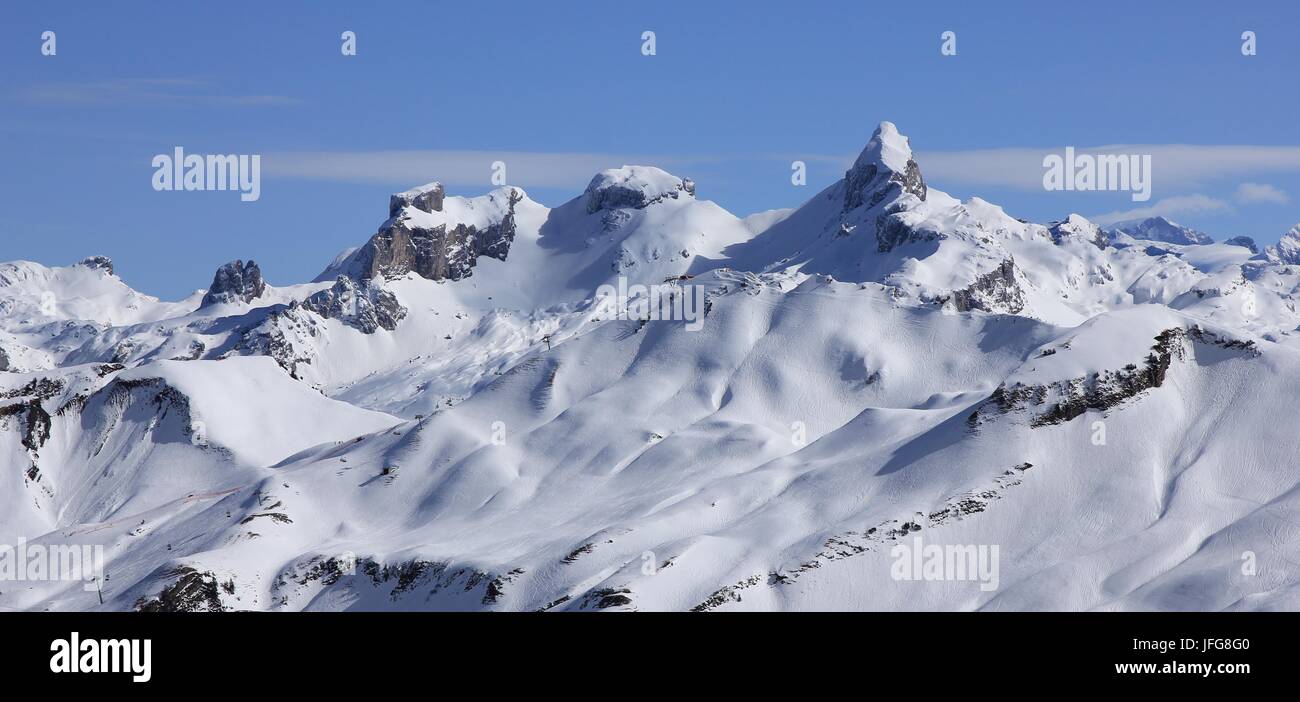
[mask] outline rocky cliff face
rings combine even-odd
[[[904,194],[910,194],[922,201],[926,200],[927,190],[918,165],[913,158],[907,139],[900,134],[892,123],[882,122],[845,177],[845,192],[844,211],[848,211],[864,205],[872,207],[887,199],[892,199]]]
[[[1223,243],[1231,245],[1240,246],[1246,248],[1253,253],[1260,253],[1257,245],[1253,238],[1246,236],[1237,236],[1225,240]]]
[[[401,193],[393,194],[390,198],[389,214],[390,218],[399,216],[404,208],[411,207],[427,213],[442,212],[445,198],[445,190],[441,183],[433,182]]]
[[[1017,383],[1000,386],[967,417],[968,427],[977,428],[992,415],[1026,411],[1030,413],[1030,427],[1041,427],[1067,422],[1090,410],[1104,411],[1122,404],[1149,389],[1161,387],[1173,362],[1187,359],[1192,343],[1220,348],[1252,358],[1260,354],[1254,342],[1233,339],[1193,326],[1186,329],[1176,327],[1161,331],[1154,339],[1150,351],[1140,362],[1130,363],[1121,368],[1039,385]]]
[[[1093,244],[1100,249],[1105,249],[1108,243],[1105,233],[1096,225],[1082,217],[1072,214],[1063,221],[1051,223],[1048,227],[1048,231],[1054,243],[1059,245],[1071,238],[1079,238]]]
[[[339,277],[331,288],[316,293],[302,302],[302,307],[327,318],[337,319],[367,334],[375,333],[379,329],[394,330],[407,313],[407,309],[400,305],[396,297],[390,292],[368,282],[357,283],[344,275]]]
[[[245,263],[239,259],[221,266],[217,271],[208,292],[203,298],[201,306],[239,302],[250,302],[264,294],[266,286],[257,264],[251,260]]]
[[[516,232],[514,206],[523,196],[513,189],[507,191],[506,213],[500,219],[482,228],[471,224],[445,221],[430,225],[416,213],[443,213],[444,199],[442,185],[435,184],[392,196],[390,203],[390,218],[370,240],[350,258],[344,271],[362,282],[378,276],[397,278],[412,272],[431,280],[460,280],[470,276],[479,256],[487,256],[504,261]]]
[[[641,209],[666,199],[695,196],[695,182],[688,178],[679,178],[660,169],[646,166],[624,166],[620,168],[605,170],[595,176],[585,190],[587,213],[592,214],[604,210],[631,209]]]
[[[91,256],[81,261],[79,265],[96,270],[102,270],[110,275],[114,275],[114,271],[113,262],[108,257],[102,256]]]
[[[1266,257],[1271,261],[1288,265],[1300,265],[1300,224],[1297,224],[1281,237],[1279,244],[1266,248]]]
[[[979,277],[967,288],[954,291],[953,296],[954,306],[958,312],[977,310],[991,312],[1015,314],[1021,311],[1025,304],[1024,292],[1017,279],[1014,261],[1006,258],[993,270]]]

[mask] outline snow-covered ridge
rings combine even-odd
[[[906,137],[882,122],[846,174],[798,207],[739,218],[697,194],[694,182],[645,165],[608,169],[566,203],[548,209],[514,186],[462,197],[431,181],[375,204],[377,229],[308,284],[271,287],[251,260],[219,266],[209,289],[173,303],[133,292],[99,256],[62,269],[26,262],[0,264],[0,466],[0,542],[104,544],[113,580],[104,592],[107,609],[384,609],[609,610],[824,609],[1263,609],[1300,607],[1300,591],[1286,564],[1300,557],[1270,514],[1300,509],[1293,466],[1300,442],[1284,421],[1300,396],[1300,224],[1263,254],[1162,221],[1111,234],[1075,213],[1045,224],[1023,221],[978,196],[962,202],[926,183]],[[934,542],[1001,545],[1001,584],[900,582],[890,576],[890,547],[919,534]],[[682,320],[608,320],[596,312],[596,289],[621,283],[704,291],[704,324],[693,330]],[[94,592],[39,584],[0,592],[0,609],[98,608]],[[1248,546],[1274,578],[1232,579],[1223,570]]]
[[[588,212],[592,213],[606,209],[627,208],[640,209],[668,198],[674,199],[680,196],[695,197],[695,185],[692,180],[679,178],[659,168],[646,166],[625,166],[603,171],[593,178],[585,190]]]

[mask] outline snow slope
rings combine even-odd
[[[978,197],[962,202],[926,184],[907,138],[883,122],[844,177],[799,207],[738,218],[699,196],[696,183],[648,165],[601,171],[580,196],[552,209],[509,187],[478,197],[447,196],[436,182],[395,195],[375,237],[335,258],[316,281],[200,307],[205,290],[174,304],[133,293],[100,259],[61,269],[22,263],[0,265],[0,457],[0,542],[103,544],[107,557],[106,609],[372,610],[1295,609],[1300,558],[1299,440],[1286,424],[1300,394],[1296,267],[1286,242],[1257,256],[1243,246],[1109,234],[1077,214],[1044,225],[1023,221]],[[610,319],[598,313],[597,289],[619,284],[665,284],[676,296],[701,288],[708,302],[698,331],[684,320]],[[897,548],[997,547],[993,578],[899,579]],[[47,582],[0,591],[0,608],[76,610],[100,607],[79,583]]]

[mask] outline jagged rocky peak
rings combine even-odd
[[[597,174],[590,182],[585,191],[588,213],[621,208],[640,209],[667,199],[676,199],[684,195],[693,199],[695,195],[695,182],[688,178],[680,178],[653,166],[625,166],[620,168],[608,169]]]
[[[259,268],[255,262],[250,260],[246,263],[241,260],[235,260],[221,266],[216,272],[212,284],[202,300],[201,306],[239,302],[250,302],[263,294],[266,287]]]
[[[114,269],[112,260],[105,256],[91,256],[82,260],[78,265],[95,270],[103,270],[109,275],[114,275]]]
[[[355,282],[346,275],[340,275],[330,288],[315,293],[302,302],[302,307],[329,319],[336,319],[367,334],[372,334],[381,328],[391,332],[407,314],[407,309],[400,304],[394,294],[369,281]]]
[[[367,281],[377,277],[398,278],[413,272],[429,280],[459,280],[470,276],[479,256],[487,256],[505,261],[516,232],[515,207],[527,197],[520,188],[503,187],[476,198],[446,197],[440,184],[433,183],[391,196],[389,217],[367,243],[328,268],[317,280],[329,280],[345,274],[357,281]]]
[[[1105,249],[1107,245],[1107,238],[1099,226],[1078,214],[1070,214],[1066,219],[1049,224],[1048,230],[1054,243],[1059,244],[1071,237],[1079,238],[1095,245],[1101,249]]]
[[[899,133],[893,122],[881,122],[845,177],[846,192],[844,210],[848,211],[864,204],[874,206],[885,199],[909,193],[924,202],[927,190],[918,165],[913,158],[908,139]]]
[[[1214,239],[1209,235],[1191,228],[1185,227],[1162,216],[1148,218],[1115,223],[1111,228],[1110,232],[1126,234],[1134,239],[1147,240],[1182,245],[1214,244]]]
[[[412,207],[427,213],[442,212],[444,203],[445,193],[443,185],[437,181],[399,193],[393,194],[390,198],[389,217],[397,217],[405,207]]]
[[[1267,248],[1266,255],[1269,260],[1288,265],[1300,265],[1300,224],[1297,224],[1282,236],[1278,244]]]

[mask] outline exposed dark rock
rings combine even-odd
[[[991,312],[1017,313],[1023,309],[1025,303],[1023,291],[1016,279],[1014,262],[1010,259],[1004,259],[994,270],[979,277],[967,288],[953,292],[953,300],[956,310],[960,312],[979,310]]]
[[[407,313],[407,309],[400,305],[395,295],[370,281],[356,283],[345,275],[340,275],[331,288],[315,293],[302,302],[301,306],[326,318],[337,319],[367,334],[373,334],[379,329],[394,330]]]
[[[480,601],[485,605],[496,604],[504,593],[505,586],[513,581],[525,572],[523,568],[516,568],[503,575],[500,575],[492,579],[488,584],[483,599]]]
[[[667,199],[676,199],[684,194],[690,197],[695,196],[695,185],[694,180],[677,178],[657,168],[634,166],[629,166],[618,169],[612,169],[596,175],[584,191],[587,213],[592,214],[603,210],[610,211],[621,209],[641,209]]]
[[[34,399],[29,401],[6,406],[0,408],[0,420],[10,416],[20,419],[22,436],[21,443],[25,448],[34,453],[38,451],[49,438],[51,429],[51,417],[44,409],[39,400]]]
[[[887,199],[892,200],[904,194],[910,194],[923,201],[927,198],[927,189],[918,165],[912,157],[907,139],[899,134],[893,123],[881,122],[851,168],[846,172],[843,211],[847,212],[862,206],[873,207]]]
[[[261,321],[244,329],[239,341],[227,355],[261,355],[271,357],[295,379],[299,379],[298,365],[311,365],[312,357],[300,349],[294,341],[317,336],[316,320],[303,313],[299,305],[295,304],[287,308],[274,311]]]
[[[91,269],[103,270],[110,275],[114,275],[114,269],[112,260],[104,256],[91,256],[82,260],[79,264]]]
[[[1103,411],[1119,405],[1148,389],[1162,386],[1173,360],[1183,358],[1186,351],[1184,342],[1189,341],[1237,351],[1252,357],[1260,355],[1253,342],[1226,338],[1194,326],[1190,329],[1172,328],[1159,332],[1150,351],[1141,364],[1131,363],[1118,370],[1109,370],[1047,384],[1030,386],[1018,383],[1000,386],[968,416],[967,424],[976,429],[991,412],[1006,413],[1032,407],[1047,406],[1046,410],[1034,416],[1029,423],[1033,428],[1067,422],[1091,410]]]
[[[1286,265],[1295,265],[1300,264],[1300,224],[1298,224],[1283,234],[1278,243],[1265,249],[1265,256],[1270,261]]]
[[[263,294],[266,287],[257,264],[251,260],[245,263],[239,259],[220,266],[214,277],[212,284],[200,305],[204,307],[215,304],[239,302],[250,302]]]
[[[579,608],[587,608],[604,609],[632,605],[632,599],[628,596],[632,594],[631,589],[623,588],[604,588],[587,593]]]
[[[690,612],[703,612],[708,611],[728,602],[742,602],[740,591],[763,582],[762,576],[754,575],[746,579],[717,590],[704,601],[692,608]]]
[[[441,183],[434,182],[402,193],[393,194],[390,198],[389,218],[398,216],[403,208],[410,206],[428,213],[441,212],[443,208],[445,190]]]
[[[205,345],[200,341],[194,340],[190,344],[185,355],[174,357],[170,360],[184,361],[189,360],[196,360],[200,358],[206,349]]]
[[[27,381],[25,385],[12,390],[0,391],[0,399],[26,398],[48,399],[64,391],[65,383],[57,378],[34,378],[34,380]]]
[[[285,524],[291,524],[294,522],[286,514],[277,512],[268,512],[264,513],[257,513],[249,515],[240,521],[240,524],[247,524],[258,518],[265,517],[276,523]]]
[[[905,192],[914,195],[924,202],[926,198],[927,189],[917,163],[913,159],[908,159],[904,172],[900,173],[890,170],[882,164],[873,163],[858,165],[846,172],[845,179],[846,184],[845,211],[854,209],[865,204],[869,207],[873,207],[887,198],[895,197]]]
[[[220,612],[226,609],[221,601],[217,583],[214,574],[210,572],[201,573],[190,567],[181,566],[168,575],[177,579],[171,585],[164,587],[157,597],[150,599],[142,597],[135,603],[135,610],[142,612]]]
[[[901,213],[893,212],[887,212],[880,215],[876,221],[876,230],[877,250],[882,253],[888,252],[899,246],[910,243],[936,240],[945,237],[941,233],[930,230],[912,227],[903,220]]]
[[[1257,254],[1259,251],[1258,247],[1253,238],[1246,236],[1237,236],[1225,240],[1223,243],[1230,245],[1240,246],[1246,248],[1253,253]]]
[[[1085,240],[1101,249],[1105,249],[1108,244],[1108,238],[1101,228],[1085,219],[1076,215],[1072,215],[1065,220],[1051,223],[1047,228],[1054,244],[1059,245],[1070,238],[1079,238]]]
[[[501,219],[481,231],[472,225],[458,223],[449,229],[446,223],[431,227],[424,227],[417,224],[404,204],[363,247],[350,257],[345,272],[363,282],[378,276],[397,278],[412,272],[430,280],[459,280],[470,276],[479,256],[487,256],[504,261],[515,236],[516,228],[514,209],[523,196],[512,188],[508,193],[507,212]],[[434,197],[432,192],[412,197],[411,207],[422,209],[426,206],[440,212],[442,205],[441,195]],[[406,201],[397,199],[391,205]]]
[[[10,367],[10,361],[8,356],[4,349],[0,346],[0,372],[8,371]]]

